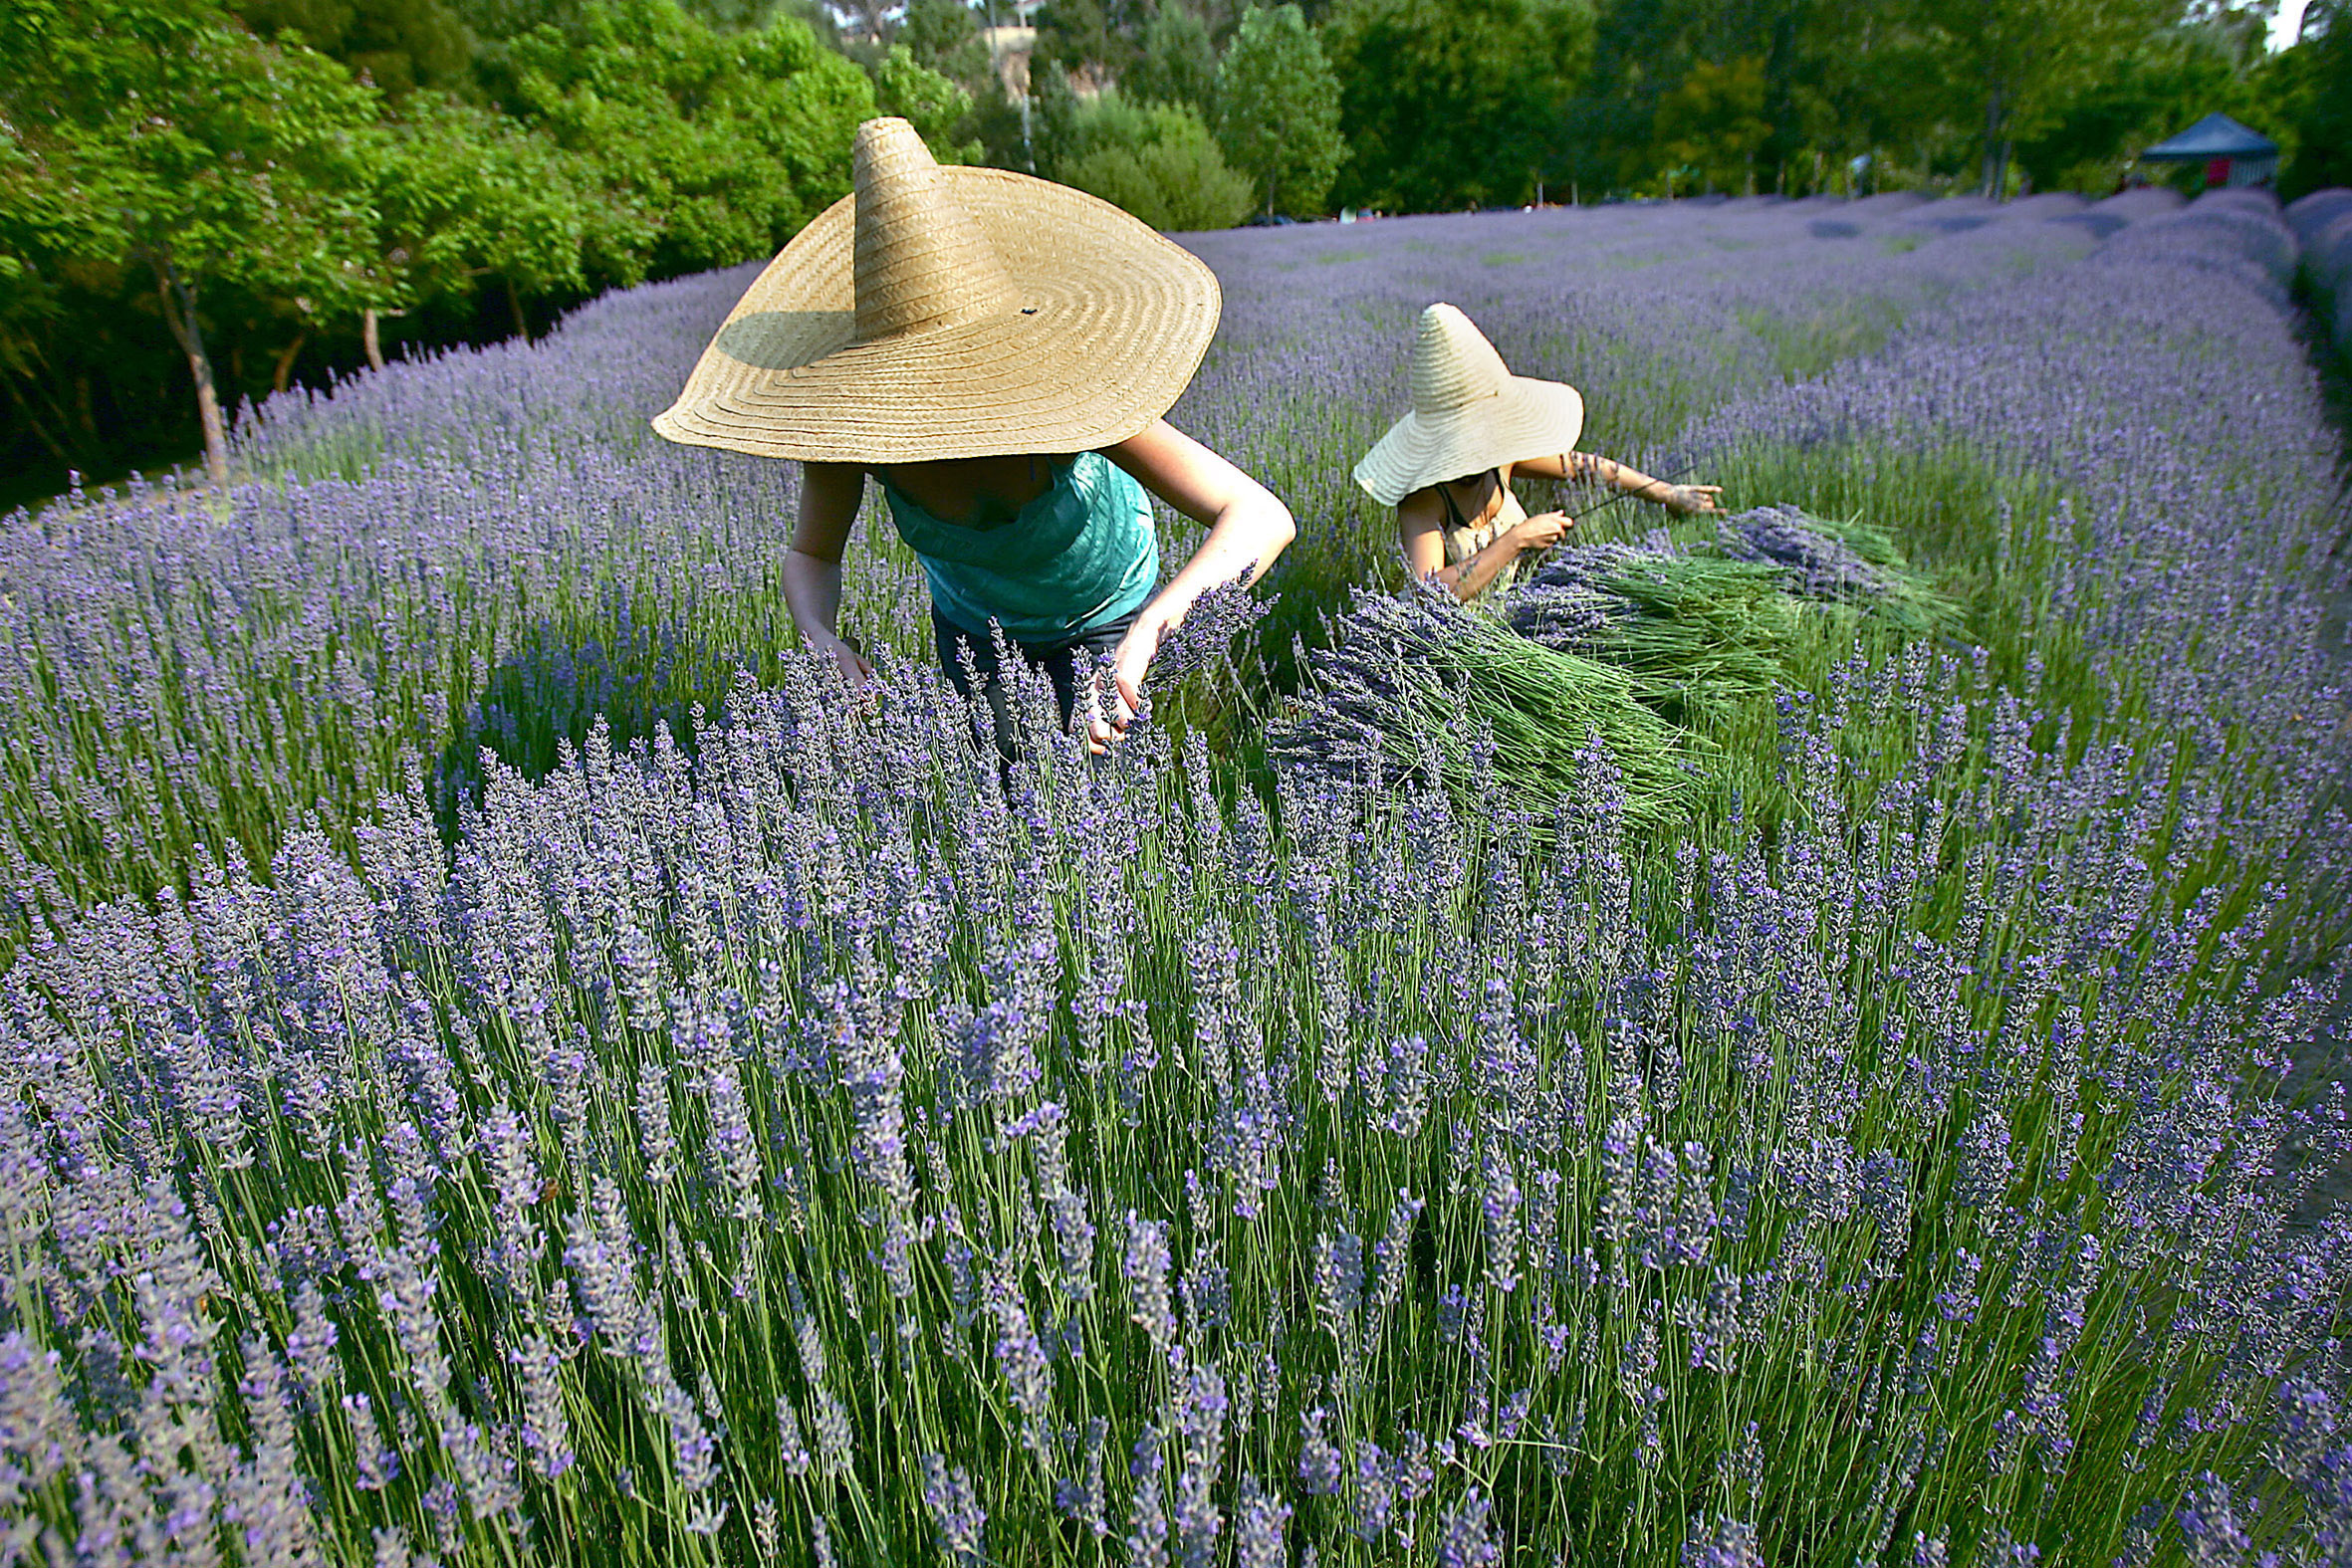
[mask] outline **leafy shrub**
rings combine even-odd
[[[1105,93],[1106,104],[1075,127],[1085,150],[1066,160],[1058,171],[1063,182],[1110,201],[1160,230],[1230,229],[1249,212],[1253,199],[1249,181],[1228,166],[1197,112],[1185,106],[1129,106]]]

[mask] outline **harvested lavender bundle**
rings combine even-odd
[[[1269,757],[1318,777],[1347,781],[1431,776],[1467,800],[1482,775],[1476,752],[1491,735],[1490,777],[1523,804],[1537,808],[1575,786],[1579,755],[1596,736],[1622,774],[1626,821],[1646,826],[1670,825],[1691,799],[1699,741],[1642,706],[1625,671],[1527,641],[1496,619],[1437,593],[1413,592],[1399,598],[1358,593],[1331,646],[1312,654],[1310,691],[1269,735]]]
[[[1712,548],[1730,560],[1779,567],[1787,591],[1804,597],[1853,604],[1903,631],[1924,634],[1942,629],[1957,616],[1957,606],[1909,567],[1884,531],[1860,522],[1834,523],[1786,506],[1766,506],[1724,520]]]
[[[1690,718],[1702,707],[1764,693],[1783,675],[1801,612],[1795,602],[1779,590],[1779,567],[1618,544],[1595,544],[1560,553],[1506,602],[1503,611],[1513,629],[1547,648],[1616,666],[1630,672],[1632,695],[1676,718]]]

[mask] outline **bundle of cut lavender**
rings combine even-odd
[[[1778,569],[1785,591],[1802,597],[1851,604],[1900,631],[1924,635],[1946,630],[1958,617],[1958,606],[1908,564],[1884,530],[1856,521],[1839,523],[1814,517],[1794,507],[1767,505],[1723,520],[1709,548],[1730,560],[1767,564]]]
[[[1481,773],[1473,749],[1492,736],[1491,776],[1517,802],[1536,809],[1575,786],[1579,755],[1596,736],[1621,773],[1627,823],[1661,827],[1674,821],[1692,797],[1700,741],[1642,705],[1625,670],[1530,643],[1488,614],[1461,606],[1446,595],[1415,590],[1397,598],[1358,592],[1331,645],[1310,656],[1310,686],[1291,713],[1269,732],[1268,752],[1280,764],[1338,781],[1435,777],[1468,802]]]
[[[1502,610],[1512,629],[1544,647],[1623,669],[1630,675],[1633,696],[1675,717],[1690,717],[1699,707],[1766,692],[1782,675],[1801,617],[1801,607],[1779,588],[1783,571],[1774,565],[1604,542],[1560,551],[1505,602]]]

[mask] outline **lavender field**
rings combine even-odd
[[[1301,523],[1255,629],[1194,648],[1105,767],[1052,741],[1001,774],[930,659],[921,574],[885,526],[860,528],[843,615],[885,677],[863,700],[798,656],[778,577],[795,494],[788,466],[663,444],[646,429],[749,275],[741,270],[607,297],[543,341],[411,363],[247,417],[234,492],[86,497],[0,528],[0,1561],[853,1564],[2295,1564],[2352,1560],[2351,1218],[2330,1206],[2352,1140],[2331,1031],[2352,912],[2339,441],[2291,318],[2297,242],[2264,196],[1763,201],[1390,220],[1187,237],[1225,282],[1226,325],[1173,420],[1269,483]],[[1590,449],[1887,533],[1952,606],[1932,630],[1823,613],[1786,641],[1779,684],[1689,718],[1687,785],[1670,817],[1637,808],[1626,757],[1593,739],[1556,794],[1504,787],[1498,737],[1467,725],[1473,797],[1258,747],[1336,698],[1312,673],[1353,588],[1397,586],[1392,521],[1345,474],[1398,409],[1413,318],[1434,299],[1462,306],[1517,368],[1583,388]],[[1619,505],[1578,532],[1665,549],[1664,515]]]

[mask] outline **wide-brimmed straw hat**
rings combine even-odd
[[[877,117],[857,127],[852,190],[797,234],[745,293],[700,358],[676,403],[652,423],[669,440],[783,458],[874,464],[1098,448],[1138,433],[1174,403],[1194,373],[1219,321],[1221,290],[1208,266],[1117,207],[1077,190],[1005,170],[939,166],[905,119]]]
[[[1583,408],[1579,393],[1566,384],[1512,375],[1497,350],[1460,310],[1442,302],[1423,311],[1409,365],[1414,409],[1392,426],[1353,470],[1354,479],[1377,500],[1392,507],[1412,491],[1500,466],[1572,448],[1580,432]]]

